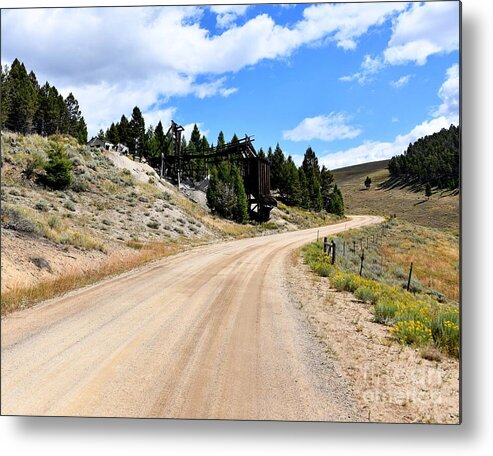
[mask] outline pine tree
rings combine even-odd
[[[274,151],[271,157],[270,171],[271,179],[271,188],[279,190],[282,185],[282,175],[283,167],[285,162],[285,158],[283,152],[278,143],[277,144]]]
[[[244,185],[243,181],[238,168],[234,163],[231,171],[231,181],[233,189],[235,196],[235,205],[233,210],[233,214],[234,220],[238,223],[245,223],[248,219],[248,203]]]
[[[329,200],[329,196],[331,192],[333,183],[334,181],[334,177],[331,171],[327,169],[324,164],[320,172],[320,183],[322,199],[323,203],[323,207],[327,210],[327,205]]]
[[[311,147],[308,147],[305,153],[301,168],[303,171],[306,178],[306,184],[310,202],[309,207],[310,208],[317,212],[321,210],[323,206],[322,201],[322,194],[320,182],[321,175],[317,157]]]
[[[266,160],[267,158],[265,153],[262,148],[260,148],[257,154],[260,159]]]
[[[286,204],[292,206],[301,204],[301,191],[298,170],[290,155],[283,166],[281,177],[281,185],[279,190]]]
[[[114,123],[112,123],[106,133],[106,138],[107,136],[108,141],[115,145],[119,143],[120,142],[118,129]]]
[[[367,176],[364,182],[364,184],[366,188],[366,189],[370,189],[372,181],[372,179],[368,176]]]
[[[3,130],[10,110],[10,90],[8,80],[9,69],[8,65],[4,65],[6,66],[1,67],[0,79],[1,95],[0,99],[1,101],[1,105],[0,112],[1,116],[0,121],[0,126]]]
[[[44,167],[46,173],[44,179],[45,184],[52,189],[57,190],[62,190],[67,189],[71,185],[73,178],[72,170],[74,169],[71,161],[65,152],[62,145],[57,145],[54,149],[48,152],[48,160]]]
[[[129,147],[131,153],[139,157],[139,161],[142,159],[143,145],[144,145],[146,129],[145,128],[145,122],[141,111],[139,107],[135,106],[133,109],[131,119],[129,123],[130,144],[126,145]]]
[[[5,82],[9,105],[5,122],[5,127],[13,131],[29,134],[33,131],[33,125],[34,117],[37,107],[37,93],[27,72],[24,65],[17,59],[15,59],[6,78]]]
[[[298,170],[299,175],[300,189],[300,205],[302,208],[309,209],[311,206],[311,200],[310,195],[308,189],[308,183],[305,172],[304,171],[302,167],[301,166]]]
[[[130,148],[131,139],[131,135],[129,122],[125,115],[122,115],[120,121],[118,125],[118,134],[120,142]]]
[[[344,205],[342,193],[339,188],[335,184],[333,191],[329,197],[328,212],[335,214],[339,216],[344,216]]]
[[[430,183],[427,183],[425,187],[425,195],[427,198],[428,201],[432,195],[432,188]]]

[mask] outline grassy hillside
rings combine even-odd
[[[459,226],[459,196],[452,192],[433,189],[433,194],[429,200],[425,197],[424,189],[389,185],[390,175],[387,169],[388,160],[372,162],[334,170],[333,172],[336,183],[342,189],[347,214],[371,214],[387,216],[394,213],[400,218],[409,222],[428,227],[441,229],[453,234],[458,234]],[[370,190],[365,189],[364,181],[368,175],[373,180]]]

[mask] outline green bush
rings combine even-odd
[[[391,324],[395,321],[395,317],[398,310],[398,306],[394,302],[387,300],[381,300],[376,303],[374,311],[374,318],[377,323],[387,324]]]
[[[373,290],[366,286],[360,286],[355,290],[354,294],[357,299],[362,301],[374,303],[377,301],[377,296],[374,292]]]
[[[69,188],[73,180],[73,166],[72,161],[68,158],[66,153],[64,150],[62,145],[56,145],[52,150],[48,152],[48,161],[44,166],[45,173],[44,182],[49,188],[56,190],[63,190]]]

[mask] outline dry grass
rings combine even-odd
[[[459,197],[447,191],[435,191],[428,202],[423,191],[414,192],[408,187],[399,187],[387,189],[380,186],[390,178],[387,168],[388,160],[383,160],[339,169],[333,171],[335,179],[343,194],[347,214],[371,214],[387,216],[394,213],[400,218],[409,222],[427,227],[437,228],[458,236],[459,230]],[[365,190],[364,181],[367,175],[372,178],[372,184],[370,190]]]
[[[459,286],[459,241],[458,237],[445,233],[441,230],[422,227],[398,219],[394,219],[386,224],[385,235],[381,238],[381,228],[371,227],[347,232],[335,238],[339,251],[338,264],[353,272],[359,272],[361,239],[365,252],[365,259],[363,275],[386,283],[390,285],[402,285],[407,282],[410,263],[413,262],[412,286],[416,287],[419,291],[425,291],[436,297],[440,295],[450,301],[458,301],[460,293]],[[342,255],[341,247],[345,239],[346,245],[346,256]],[[353,240],[356,240],[357,254],[352,253]],[[372,243],[375,235],[376,242]],[[367,248],[367,238],[369,243]]]
[[[112,256],[93,269],[86,271],[73,271],[49,281],[44,281],[29,287],[18,287],[1,294],[1,314],[4,315],[22,309],[30,307],[38,302],[55,297],[72,290],[95,283],[99,280],[125,272],[154,260],[175,254],[185,249],[185,244],[177,243],[148,243],[140,247],[136,253],[120,256]]]

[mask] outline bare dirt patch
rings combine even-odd
[[[316,276],[303,264],[299,251],[292,255],[291,260],[286,267],[288,289],[319,337],[325,345],[328,358],[334,361],[336,367],[349,384],[371,422],[386,422],[459,423],[459,362],[444,355],[437,356],[408,346],[399,345],[391,339],[387,327],[373,322],[372,305],[356,300],[352,294],[331,289],[327,278]]]

